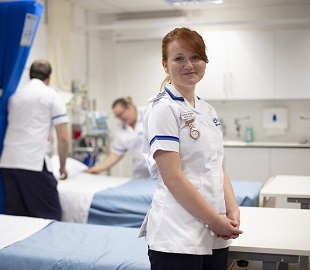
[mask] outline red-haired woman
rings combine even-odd
[[[240,220],[240,213],[230,181],[223,167],[223,139],[217,114],[213,107],[195,95],[196,84],[203,78],[208,60],[204,40],[198,33],[187,28],[176,28],[165,36],[162,43],[162,61],[163,67],[168,76],[163,85],[164,91],[150,99],[144,118],[144,132],[143,151],[148,157],[149,169],[152,177],[158,178],[158,184],[149,211],[141,228],[141,236],[145,236],[149,249],[149,257],[151,264],[151,269],[182,270],[222,270],[227,269],[228,249],[231,239],[237,238],[242,232],[239,228]]]

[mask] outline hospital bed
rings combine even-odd
[[[135,179],[123,177],[118,177],[103,175],[90,174],[84,172],[88,167],[79,161],[68,157],[67,164],[67,169],[69,173],[68,179],[64,180],[59,180],[58,185],[59,196],[62,209],[62,221],[80,223],[98,224],[131,227],[140,227],[151,202],[156,185],[156,180],[152,179]],[[55,169],[59,167],[57,157],[53,157],[52,162],[55,177],[59,179],[59,173]]]
[[[102,175],[97,175],[89,174],[84,172],[87,168],[82,162],[69,158],[67,162],[67,166],[69,173],[69,178],[63,181],[59,181],[58,188],[62,210],[62,221],[84,223],[131,227],[140,227],[151,202],[156,186],[156,180],[152,179],[135,179]],[[261,182],[232,181],[238,205],[243,206],[258,206],[259,194],[262,184]],[[58,158],[53,157],[53,168],[58,168]],[[54,171],[55,176],[58,177],[57,171]]]
[[[139,229],[122,227],[61,222],[53,222],[40,226],[36,222],[41,219],[21,217],[14,217],[0,215],[0,269],[10,270],[21,269],[65,270],[70,269],[80,270],[84,269],[101,270],[107,269],[142,270],[150,269],[147,254],[147,246],[144,238],[138,238]],[[275,270],[279,262],[292,263],[298,263],[301,257],[310,257],[310,236],[308,232],[310,225],[310,211],[302,209],[287,209],[256,207],[240,207],[241,215],[241,228],[244,233],[238,238],[232,241],[229,251],[229,257],[233,259],[243,259],[263,262],[262,270]],[[31,235],[28,231],[24,236],[20,235],[15,240],[7,239],[10,235],[14,238],[17,231],[19,235],[21,228],[35,228]],[[307,270],[308,265],[300,265],[300,270]],[[9,220],[10,218],[14,218],[14,222]],[[3,245],[2,241],[8,243]]]
[[[51,270],[65,270],[69,269],[80,270],[90,269],[91,270],[109,270],[113,269],[126,270],[150,270],[147,254],[147,246],[144,239],[138,237],[138,228],[133,228],[115,227],[52,221],[48,222],[37,218],[19,217],[0,215],[0,270],[32,269]],[[18,238],[13,234],[18,231]],[[28,227],[25,233],[20,232]],[[37,223],[43,221],[43,225]]]

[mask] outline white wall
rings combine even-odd
[[[210,104],[215,107],[219,117],[223,119],[222,126],[225,125],[226,129],[226,134],[223,139],[230,140],[234,140],[238,139],[236,129],[234,122],[236,118],[240,118],[250,116],[249,122],[252,126],[254,130],[254,140],[257,141],[299,142],[310,139],[310,121],[303,120],[299,119],[301,115],[310,117],[310,100],[262,100],[258,101],[209,101]],[[287,108],[288,112],[288,129],[285,135],[277,136],[269,136],[263,131],[262,120],[264,108],[270,108],[275,107]],[[240,120],[241,128],[241,139],[244,139],[244,133],[247,123],[247,121]]]
[[[94,72],[100,70],[101,76],[98,76],[97,85],[93,80],[93,86],[89,90],[91,98],[96,98],[99,108],[110,113],[110,105],[116,97],[131,95],[136,105],[146,105],[149,97],[155,94],[159,91],[161,82],[166,77],[161,65],[161,40],[157,39],[148,40],[118,41],[110,44],[110,49],[101,45],[99,47],[105,52],[93,50],[93,57],[91,61]],[[209,101],[217,110],[220,117],[223,118],[227,129],[226,139],[237,139],[234,124],[234,119],[238,117],[251,116],[251,123],[255,131],[255,140],[268,141],[301,141],[310,138],[310,121],[300,120],[300,115],[310,116],[310,100],[262,100],[252,101],[247,100],[243,101]],[[262,109],[270,107],[284,107],[288,109],[289,117],[289,127],[286,135],[278,137],[269,137],[264,134],[262,128]],[[98,61],[98,55],[105,55],[105,57]],[[245,128],[245,122],[240,124]],[[90,75],[91,79],[96,75]],[[105,75],[109,72],[110,77]],[[110,119],[113,125],[113,119]],[[104,86],[109,85],[109,87]]]
[[[72,82],[71,73],[71,31],[72,27],[71,14],[71,5],[69,1],[63,0],[54,0],[52,1],[48,1],[47,9],[46,11],[48,15],[47,23],[48,31],[49,55],[48,59],[52,65],[53,69],[51,85],[59,89],[60,90],[70,92],[71,90],[71,80]]]
[[[72,4],[70,14],[72,29],[67,33],[71,41],[71,80],[87,87],[90,100],[96,100],[97,109],[105,111],[110,115],[109,122],[113,138],[113,131],[115,120],[111,112],[111,104],[117,98],[123,96],[131,96],[136,105],[145,105],[148,98],[158,92],[161,83],[165,75],[161,66],[161,40],[164,34],[176,26],[188,26],[199,31],[254,30],[281,28],[289,29],[310,27],[310,5],[289,5],[282,8],[276,7],[257,7],[252,10],[241,8],[233,10],[229,9],[220,11],[216,9],[206,12],[195,11],[188,14],[181,25],[172,25],[170,20],[161,19],[158,23],[158,27],[147,28],[147,21],[138,21],[135,28],[128,22],[127,27],[125,21],[122,28],[117,28],[113,17],[102,17],[97,14],[88,12]],[[233,122],[235,117],[250,115],[255,134],[255,140],[266,140],[299,141],[310,137],[310,121],[300,121],[299,115],[310,116],[310,100],[282,101],[278,100],[270,101],[259,100],[261,101],[211,101],[217,110],[220,117],[224,119],[227,130],[226,139],[234,139],[236,135]],[[270,106],[286,106],[289,111],[289,129],[286,136],[275,138],[266,137],[261,129],[261,121],[262,109]],[[129,176],[131,158],[127,157],[122,163],[112,170],[112,174]],[[105,31],[96,31],[87,29],[100,24],[104,26]],[[61,20],[56,26],[61,28]],[[55,37],[56,25],[53,31]]]
[[[259,29],[299,28],[310,27],[310,5],[289,5],[283,8],[276,6],[271,6],[267,8],[262,6],[254,9],[246,9],[241,7],[238,9],[228,9],[220,10],[215,8],[209,11],[202,12],[198,11],[191,12],[183,19],[183,23],[173,25],[170,20],[162,18],[161,20],[129,20],[131,21],[101,23],[97,15],[97,20],[89,21],[85,22],[86,26],[93,30],[97,25],[106,30],[94,32],[95,31],[87,31],[91,36],[95,33],[103,38],[88,37],[90,41],[95,47],[98,42],[97,51],[94,47],[90,48],[90,54],[87,60],[89,67],[101,71],[101,77],[95,76],[88,82],[93,85],[89,90],[90,96],[99,99],[99,108],[109,108],[112,101],[117,97],[131,94],[138,105],[144,104],[148,97],[156,93],[162,80],[165,76],[161,66],[161,40],[164,34],[176,26],[188,26],[200,31],[205,31],[246,30],[253,31]],[[81,26],[84,18],[79,18],[79,20]],[[89,19],[95,16],[88,14]],[[105,96],[103,101],[102,94],[103,90]],[[142,92],[141,86],[145,87]],[[92,76],[90,72],[89,77]],[[102,86],[100,89],[98,85]]]
[[[124,41],[115,43],[116,47],[117,74],[118,80],[118,95],[121,96],[126,95],[133,96],[135,103],[141,105],[145,105],[150,96],[157,94],[160,90],[161,83],[166,76],[161,63],[161,40],[143,40],[141,41]]]

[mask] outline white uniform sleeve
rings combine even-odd
[[[155,101],[151,109],[144,125],[146,132],[150,151],[149,155],[153,158],[154,153],[158,150],[170,151],[179,152],[179,129],[177,119],[173,109],[173,105],[171,105],[170,101],[165,99],[158,100],[160,101]]]
[[[52,110],[52,117],[53,125],[56,126],[60,124],[67,123],[69,122],[69,118],[68,117],[66,108],[65,104],[60,95],[56,92],[55,93],[52,97],[53,98],[51,112]]]

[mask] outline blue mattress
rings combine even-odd
[[[124,270],[149,270],[150,268],[147,253],[147,246],[144,238],[138,238],[138,229],[132,228],[114,227],[84,224],[60,222],[53,222],[42,230],[22,241],[0,250],[0,270],[38,270],[65,270],[69,269],[76,270],[109,270],[113,269]]]
[[[150,205],[156,187],[157,181],[153,179],[134,179],[120,186],[95,193],[89,212],[88,223],[93,224],[99,224],[119,226],[130,227],[140,227]]]
[[[260,191],[263,185],[263,183],[262,182],[250,181],[232,181],[232,185],[234,190],[236,199],[239,206],[248,206],[255,207],[259,206],[259,197]]]
[[[90,224],[98,224],[118,226],[129,227],[140,227],[151,203],[154,192],[157,184],[156,180],[150,179],[133,179],[125,184],[114,188],[112,188],[96,193],[94,197],[89,211],[88,222]],[[263,184],[261,182],[243,181],[232,181],[232,185],[234,190],[237,202],[239,206],[258,206],[259,194]]]

